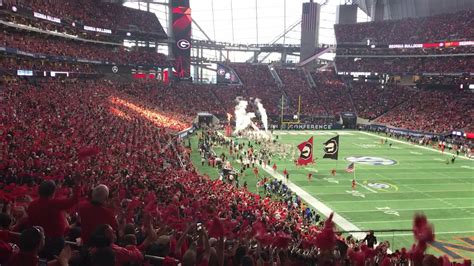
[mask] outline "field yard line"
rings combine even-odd
[[[422,208],[412,209],[414,208],[408,209],[399,209],[397,208],[393,210],[397,211],[412,211],[423,210],[421,211],[428,210],[444,210],[461,209],[470,208],[474,208],[474,206],[472,207],[458,207],[440,208]],[[380,210],[372,209],[369,210],[365,209],[367,210],[362,210],[344,211],[338,211],[341,213],[351,213],[368,212],[380,212]]]
[[[402,199],[390,200],[386,199],[382,200],[365,200],[362,202],[387,202],[406,201],[428,201],[428,200],[432,201],[434,199],[430,199],[426,198],[427,199]],[[332,203],[355,203],[354,200],[349,200],[351,201],[345,200],[343,201],[327,201],[325,202]],[[460,198],[442,198],[445,200],[455,199],[456,200],[461,200],[467,199],[472,200],[472,198],[470,197],[464,197]]]
[[[436,235],[456,234],[463,234],[470,233],[474,233],[474,231],[452,231],[448,232],[435,232]],[[379,237],[383,237],[400,236],[413,236],[413,233],[400,233],[396,234],[378,234],[375,236]]]
[[[402,184],[401,182],[400,186],[403,186],[417,193],[419,193],[426,196],[427,198],[431,198],[449,206],[454,207],[459,207],[456,205],[446,201],[442,198],[440,198],[427,194],[432,192],[428,191],[422,191],[416,188],[410,186],[406,184]],[[378,173],[375,174],[383,178],[385,178],[384,177],[390,180],[391,180],[390,177],[387,177]],[[466,209],[461,210],[469,214],[473,214],[474,213]],[[473,190],[471,189],[466,192],[470,192]],[[445,192],[449,192],[447,191],[442,191]],[[451,192],[455,192],[453,191],[448,191]]]
[[[295,193],[322,214],[327,217],[332,213],[334,213],[333,221],[341,228],[346,231],[361,231],[361,229],[350,222],[335,212],[326,205],[295,184],[288,180],[287,186]],[[274,171],[270,166],[262,167],[267,173],[279,180],[286,182],[284,176],[279,173]],[[365,233],[353,233],[354,237],[361,239],[365,238]]]
[[[386,138],[391,140],[395,142],[405,144],[411,146],[418,147],[418,148],[427,150],[450,156],[455,155],[453,154],[448,152],[444,153],[435,149],[417,145],[403,141],[395,139],[389,137],[385,137]],[[375,134],[361,131],[358,132],[360,133],[379,138],[381,138],[379,137],[385,138],[381,136]],[[463,156],[458,156],[458,158],[468,160],[474,161],[474,159],[470,158],[467,158]]]
[[[387,223],[406,222],[413,222],[413,219],[408,219],[410,220],[393,220],[375,221],[366,221],[358,222],[359,224],[363,224],[380,223]],[[472,217],[466,217],[462,218],[431,218],[433,219],[428,218],[428,221],[444,221],[463,220],[471,220],[474,218]]]
[[[473,190],[448,190],[424,191],[424,192],[414,188],[408,188],[413,191],[402,192],[398,191],[382,192],[385,194],[383,195],[390,194],[399,194],[418,193],[428,193],[447,192],[470,192]],[[346,193],[334,193],[331,192],[327,193],[318,193],[318,195],[346,195]],[[434,199],[436,197],[430,196],[425,194],[425,195]],[[406,186],[405,184],[406,188],[410,186]],[[404,185],[400,185],[403,186],[404,186]]]

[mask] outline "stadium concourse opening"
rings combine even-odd
[[[85,0],[28,1],[0,0],[0,253],[0,265],[15,266],[60,265],[378,265],[390,266],[413,265],[472,265],[474,233],[474,2],[443,0],[363,1],[263,0],[247,1],[219,0],[107,1]]]

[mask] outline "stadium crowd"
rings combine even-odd
[[[359,57],[336,57],[336,63],[338,71],[349,72],[364,72],[381,73],[400,74],[404,73],[419,74],[425,72],[448,73],[470,73],[474,71],[474,56],[458,56],[446,57],[441,57]]]
[[[305,79],[304,73],[297,69],[285,68],[277,68],[277,72],[282,81],[284,86],[283,88],[288,96],[289,96],[291,105],[290,113],[296,114],[298,110],[298,105],[299,97],[301,97],[301,110],[303,110],[305,114],[310,115],[317,115],[326,114],[326,111],[321,103],[318,98],[315,90],[311,89],[309,85]]]
[[[87,42],[82,42],[56,37],[49,35],[33,34],[29,34],[25,32],[3,31],[0,34],[0,46],[19,49],[24,52],[42,54],[52,56],[63,56],[83,59],[108,61],[118,64],[140,64],[160,66],[161,65],[167,65],[166,56],[153,51],[143,49],[130,51],[121,46],[114,47],[109,45],[95,44]]]
[[[98,2],[93,0],[57,0],[44,2],[39,0],[4,0],[3,4],[8,10],[12,10],[13,6],[17,8],[22,7],[40,13],[61,19],[71,23],[74,22],[89,26],[115,30],[120,29],[133,31],[156,32],[164,32],[164,31],[156,15],[150,12],[143,11],[136,9],[129,8],[117,3]]]
[[[426,48],[370,48],[359,48],[361,47],[353,48],[337,48],[336,54],[341,55],[440,55],[467,54],[471,54],[474,52],[474,48],[471,46],[467,46],[463,47],[448,47]]]
[[[254,99],[258,98],[262,100],[262,103],[268,111],[270,113],[275,114],[279,113],[279,107],[281,102],[281,98],[284,93],[276,84],[275,81],[266,64],[261,64],[233,63],[228,65],[234,70],[245,85],[246,96]]]
[[[411,99],[416,93],[416,92],[403,86],[389,85],[381,86],[381,84],[361,82],[353,82],[349,93],[355,106],[358,116],[372,120],[389,111],[398,105]]]
[[[1,185],[1,265],[38,265],[39,257],[53,260],[54,265],[144,265],[146,259],[149,265],[193,265],[338,265],[396,265],[411,259],[417,266],[431,260],[439,265],[447,259],[424,254],[426,244],[433,240],[433,230],[424,217],[415,217],[414,230],[417,243],[410,249],[387,254],[388,242],[373,248],[335,233],[332,217],[320,224],[308,224],[300,204],[292,207],[284,202],[274,201],[196,173],[189,159],[189,150],[171,132],[188,126],[175,113],[160,112],[153,95],[145,97],[149,88],[140,83],[128,87],[109,81],[53,81],[49,80],[33,85],[24,81],[10,82],[1,92],[2,106],[1,155],[3,159],[0,165]],[[80,248],[72,248],[63,241],[81,243]],[[159,256],[163,259],[158,262],[145,255]]]
[[[329,115],[334,115],[346,111],[346,112],[355,111],[353,105],[349,96],[348,91],[344,83],[340,78],[336,77],[336,73],[332,69],[331,71],[319,72],[315,72],[311,73],[312,77],[316,84],[316,90],[319,100],[328,112]]]
[[[410,100],[398,106],[376,121],[378,122],[385,123],[394,127],[403,128],[425,132],[442,133],[450,132],[453,130],[464,129],[469,129],[474,124],[474,96],[471,92],[450,90],[422,90],[417,93],[410,96]]]
[[[371,40],[372,43],[383,44],[405,44],[441,41],[470,40],[474,37],[474,30],[472,26],[474,14],[474,10],[467,10],[459,12],[421,18],[408,18],[401,20],[391,20],[374,22],[351,24],[335,24],[335,30],[336,38],[338,43],[366,43],[366,40]]]
[[[45,71],[63,71],[80,73],[97,74],[93,67],[89,64],[70,63],[58,61],[38,60],[29,59],[24,57],[12,57],[2,56],[0,59],[0,69],[8,71],[26,70]]]

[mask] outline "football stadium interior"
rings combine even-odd
[[[0,0],[0,255],[0,265],[13,266],[66,265],[90,266],[201,265],[429,266],[472,265],[474,253],[474,0]]]

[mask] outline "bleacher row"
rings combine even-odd
[[[381,44],[408,44],[429,42],[467,40],[473,40],[474,36],[474,30],[472,26],[474,22],[474,10],[466,10],[459,12],[421,18],[409,18],[401,20],[393,20],[374,22],[351,24],[339,24],[335,25],[335,29],[336,39],[338,44],[347,43],[365,43],[369,39],[372,43]]]

